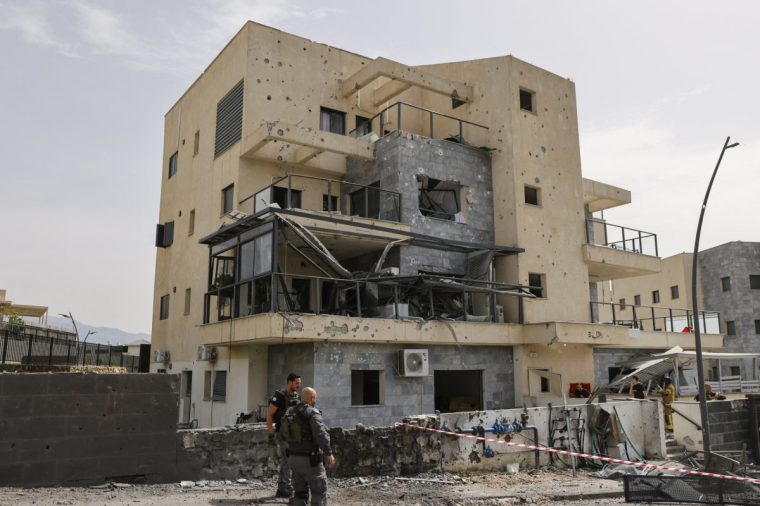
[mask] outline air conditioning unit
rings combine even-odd
[[[427,349],[406,349],[398,351],[397,359],[398,361],[398,372],[400,376],[407,377],[421,377],[429,375],[429,357]]]
[[[170,354],[168,350],[155,349],[154,352],[154,363],[163,363],[165,364],[169,362],[170,358]]]
[[[207,361],[212,362],[216,361],[217,357],[217,351],[216,347],[212,347],[203,345],[199,345],[197,349],[197,361]]]
[[[496,317],[495,319],[497,323],[503,323],[505,322],[504,313],[504,309],[502,305],[496,305]]]

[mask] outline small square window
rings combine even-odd
[[[741,375],[740,368],[739,366],[730,366],[730,375],[733,376],[739,376]]]
[[[359,137],[371,133],[372,129],[372,124],[370,118],[364,117],[357,115],[356,118],[356,124],[355,128],[356,136]]]
[[[641,305],[641,296],[639,295],[634,295],[634,305],[639,306]]]
[[[659,303],[660,301],[660,295],[659,290],[654,290],[656,291],[652,291],[652,303]]]
[[[529,273],[528,278],[529,290],[535,297],[540,298],[545,298],[545,275],[537,273]]]
[[[676,285],[670,287],[671,297],[674,300],[679,299],[680,294],[679,293],[679,287],[680,286]]]
[[[195,211],[194,209],[190,211],[188,221],[188,236],[192,236],[194,234],[195,216]]]
[[[535,100],[535,93],[531,91],[521,88],[519,91],[520,105],[520,109],[525,111],[532,112],[536,111],[534,102]]]
[[[211,401],[215,401],[222,402],[226,400],[226,391],[227,375],[227,371],[215,371],[212,395]]]
[[[161,296],[160,300],[159,317],[160,320],[164,320],[168,319],[169,315],[169,303],[170,299],[169,293],[165,295]]]
[[[620,298],[619,301],[620,308],[621,310],[625,310],[626,308],[626,299],[624,298]]]
[[[332,212],[339,211],[338,206],[338,196],[332,195],[323,194],[322,205],[322,211],[328,211]]]
[[[735,335],[736,333],[735,322],[733,321],[726,321],[726,334],[729,335]]]
[[[199,140],[200,132],[196,131],[194,135],[193,153],[193,157],[197,155],[199,151]]]
[[[233,210],[234,204],[233,198],[234,196],[234,184],[231,184],[222,190],[222,215],[226,215],[228,213]]]
[[[212,375],[212,371],[204,371],[204,386],[203,401],[211,401]]]
[[[753,289],[760,289],[760,275],[751,275],[749,276],[750,284],[750,288]]]
[[[178,153],[179,152],[175,152],[174,154],[170,156],[169,160],[168,169],[168,178],[170,178],[175,175],[177,171]]]
[[[721,281],[722,292],[723,291],[730,291],[731,287],[731,282],[730,277],[722,277],[720,281]]]
[[[188,315],[190,314],[191,304],[191,288],[187,288],[185,291],[184,311],[184,315]]]
[[[537,206],[541,206],[540,189],[536,187],[527,186],[527,184],[524,188],[525,203]]]
[[[755,330],[755,334],[760,334],[760,320],[754,320]]]
[[[381,405],[384,403],[384,371],[380,370],[351,370],[351,402],[352,406]]]
[[[320,130],[338,134],[345,135],[345,121],[346,113],[324,107],[320,107]]]

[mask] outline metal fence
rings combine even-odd
[[[706,477],[692,476],[648,476],[626,475],[624,478],[625,502],[668,503],[725,504],[744,505],[760,505],[760,488],[758,484]]]
[[[16,329],[7,327],[0,332],[0,364],[76,365],[117,366],[126,368],[130,372],[138,372],[140,356],[127,355],[125,346],[115,346],[92,343],[79,343],[75,340],[41,336],[28,332],[24,328]]]

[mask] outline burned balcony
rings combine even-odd
[[[720,334],[720,316],[718,312],[712,311],[700,311],[696,318],[693,311],[686,309],[601,302],[591,302],[591,312],[592,322],[612,325],[625,326],[643,331],[655,331],[682,333],[693,332],[696,325],[698,325],[701,333],[710,334]]]
[[[381,138],[395,131],[402,131],[423,136],[432,139],[440,139],[490,150],[486,145],[488,141],[489,128],[485,126],[403,102],[397,102],[382,110],[371,118],[367,118],[358,123],[357,128],[349,132],[349,136],[361,139],[372,139]]]
[[[304,175],[291,174],[278,179],[271,184],[240,202],[242,211],[252,214],[260,213],[276,204],[281,209],[301,209],[347,216],[353,216],[397,222],[401,222],[401,193],[379,188],[379,181],[370,185],[363,185],[349,182]]]

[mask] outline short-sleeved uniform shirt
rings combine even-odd
[[[288,408],[289,407],[298,403],[299,397],[297,393],[291,394],[292,399],[289,403],[288,395],[283,391],[278,390],[269,400],[269,405],[274,405],[277,409],[273,416],[273,420],[275,424],[275,429],[279,431],[282,418]]]
[[[638,384],[633,385],[633,392],[634,398],[639,399],[645,399],[644,386],[644,385],[640,383],[636,383]]]

